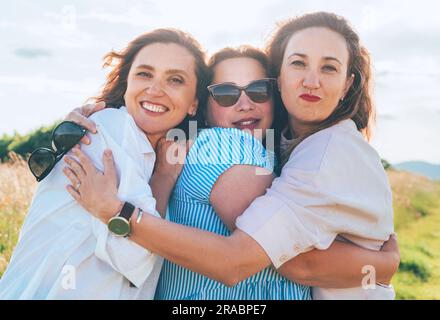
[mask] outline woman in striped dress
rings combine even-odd
[[[224,107],[211,98],[205,116],[209,129],[201,130],[186,159],[186,163],[174,189],[169,205],[169,219],[176,223],[228,236],[235,227],[233,216],[228,216],[225,211],[220,209],[215,196],[222,187],[216,186],[217,182],[222,183],[222,175],[246,165],[253,170],[260,168],[262,175],[254,180],[248,180],[242,186],[245,199],[243,203],[251,201],[257,196],[262,194],[271,183],[274,161],[274,154],[266,151],[261,141],[254,136],[261,132],[265,136],[265,130],[270,128],[273,121],[273,109],[272,94],[275,84],[273,79],[268,79],[268,63],[264,53],[256,49],[244,46],[237,49],[227,48],[220,51],[212,57],[209,65],[213,73],[213,83],[219,85],[228,82],[241,86],[249,85],[250,90],[264,89],[268,93],[267,100],[254,102],[247,94],[242,94],[235,104]],[[232,287],[226,285],[171,262],[165,261],[156,291],[156,299],[191,300],[238,299],[261,300],[259,299],[297,300],[310,299],[310,288],[290,281],[282,276],[273,268],[269,267]]]
[[[238,101],[221,101],[223,105],[211,98],[204,116],[211,129],[202,131],[189,152],[184,168],[175,188],[169,206],[170,220],[180,225],[188,226],[194,235],[192,243],[201,242],[207,234],[201,234],[199,229],[215,233],[222,236],[228,236],[235,228],[235,220],[256,197],[265,193],[274,178],[271,174],[273,163],[270,152],[266,152],[261,142],[252,135],[258,136],[258,129],[270,128],[273,118],[273,104],[272,99],[253,101],[248,95],[259,86],[248,85],[257,80],[264,80],[256,84],[260,86],[266,85],[271,88],[271,80],[266,80],[268,76],[267,58],[261,51],[246,48],[235,50],[223,50],[212,57],[210,65],[214,73],[213,83],[217,85],[231,82],[238,86],[249,86],[246,94],[241,92]],[[288,270],[289,280],[301,282],[303,286],[290,281],[276,272],[273,267],[268,267],[237,284],[228,277],[223,277],[225,263],[219,260],[209,261],[211,266],[206,266],[206,261],[199,263],[193,262],[204,258],[204,252],[194,252],[194,257],[188,258],[187,254],[168,248],[156,247],[157,252],[170,260],[179,260],[186,268],[167,261],[162,271],[156,295],[156,299],[310,299],[310,289],[306,285],[321,285],[345,287],[352,286],[359,278],[359,267],[368,264],[375,264],[378,279],[389,279],[393,272],[393,263],[385,253],[375,253],[344,243],[336,243],[329,249],[324,251],[314,250],[296,257],[283,266],[283,271]],[[163,164],[169,177],[171,168],[158,151],[157,172],[164,172],[161,168]],[[178,242],[180,231],[185,242],[189,231],[172,225],[174,238]],[[167,204],[168,196],[157,197],[159,207]],[[174,184],[170,187],[166,185],[169,180],[163,180],[164,194],[170,193]],[[240,194],[238,201],[228,201],[228,195]],[[146,244],[140,237],[149,236],[144,234],[133,240],[139,243]],[[84,199],[90,193],[96,193],[97,188],[84,193]],[[350,256],[351,260],[342,262],[344,256]],[[156,230],[168,229],[166,224]],[[173,255],[167,255],[167,251],[174,251]],[[265,174],[255,174],[256,169]],[[242,131],[247,128],[252,134]],[[83,156],[80,161],[88,161]],[[255,261],[262,257],[255,256]]]

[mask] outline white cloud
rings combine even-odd
[[[89,91],[93,87],[97,88],[100,84],[98,78],[87,78],[71,80],[52,78],[45,74],[33,74],[35,75],[23,76],[0,76],[0,85],[5,86],[13,86],[28,94],[45,94],[55,92],[62,94],[68,93],[71,94],[81,94]]]

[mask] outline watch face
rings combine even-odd
[[[129,234],[130,230],[130,225],[127,220],[121,217],[115,217],[110,220],[108,224],[108,227],[110,231],[119,236],[125,236]]]

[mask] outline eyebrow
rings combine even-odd
[[[169,69],[164,73],[169,74],[182,74],[186,76],[187,77],[189,77],[188,73],[185,71],[181,69]],[[155,68],[152,66],[146,64],[142,64],[135,67],[138,69],[147,69],[153,71],[155,71]]]
[[[335,61],[341,65],[342,65],[342,62],[336,58],[335,57],[327,56],[322,58],[325,60],[330,60]],[[288,59],[292,57],[293,56],[299,56],[303,58],[307,58],[307,55],[302,53],[295,53],[291,54],[288,58]]]

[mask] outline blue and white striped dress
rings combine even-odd
[[[188,155],[181,175],[176,184],[169,206],[169,219],[176,223],[205,230],[226,236],[231,233],[215,212],[209,201],[210,192],[220,175],[234,165],[251,165],[272,170],[273,166],[273,154],[266,152],[261,142],[249,134],[234,128],[214,128],[203,130],[198,136]],[[164,300],[212,300],[217,299],[231,300],[298,300],[311,299],[310,288],[292,282],[277,273],[274,268],[269,267],[232,287],[228,287],[221,283],[165,260],[156,291],[155,299]]]

